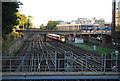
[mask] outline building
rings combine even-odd
[[[100,28],[105,28],[105,20],[102,18],[96,19],[95,17],[91,19],[83,18],[77,18],[77,20],[73,20],[72,19],[71,24],[99,24]]]
[[[120,0],[117,4],[116,2],[117,5],[116,8],[117,6],[116,11],[116,26],[115,31],[120,31]]]
[[[97,32],[101,31],[100,28],[99,24],[59,24],[58,26],[57,24],[58,30],[65,30],[72,31],[70,30],[75,31],[88,32]]]
[[[85,18],[77,18],[77,20],[75,20],[75,23],[78,24],[92,24],[92,20]]]
[[[58,20],[59,24],[63,25],[64,24],[70,24],[70,22],[64,21],[59,21]]]
[[[100,28],[105,28],[105,20],[103,19],[97,19],[99,20],[95,19],[94,22],[94,24],[99,24],[100,26]]]
[[[109,22],[105,22],[105,28],[108,28],[106,27],[111,28],[111,23]]]
[[[94,30],[100,32],[98,31],[105,32],[111,32],[111,23],[106,23],[104,19],[102,18],[96,19],[95,17],[91,19],[83,18],[77,18],[77,20],[73,20],[70,22],[61,21],[59,24],[58,26],[57,24],[58,30],[83,30],[84,32],[84,28],[89,31],[90,28],[91,33],[92,32],[94,31],[91,31],[93,28]],[[94,26],[98,25],[97,26],[97,27]],[[96,30],[97,29],[99,30]]]
[[[112,34],[111,32],[112,38],[112,44],[117,47],[115,48],[120,50],[120,0],[115,0],[113,1],[113,5],[112,12],[113,10],[112,15]]]

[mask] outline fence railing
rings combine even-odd
[[[59,58],[58,56],[57,58],[57,54],[54,54],[54,56],[48,56],[44,57],[38,56],[40,57],[34,56],[36,57],[28,56],[22,56],[24,57],[19,56],[15,57],[9,56],[2,56],[2,60],[1,58],[0,61],[2,61],[3,64],[0,67],[1,68],[0,71],[5,72],[25,72],[23,71],[28,72],[36,72],[47,71],[51,71],[56,72],[56,71],[60,72],[58,71],[67,72],[79,72],[83,71],[96,72],[120,72],[120,58],[117,58],[111,55],[105,55],[107,54],[102,55],[102,58],[100,58],[93,56],[82,56],[74,55],[71,53],[65,53],[67,54],[63,54],[65,55]]]

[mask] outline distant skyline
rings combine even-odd
[[[47,21],[52,20],[60,20],[67,21],[76,20],[78,18],[86,18],[90,19],[94,17],[98,18],[96,19],[103,18],[104,18],[106,22],[111,22],[112,18],[112,0],[18,0],[21,1],[23,4],[21,9],[21,13],[24,14],[33,16],[34,20],[33,18],[33,24],[36,26],[40,26],[42,24],[47,24]]]

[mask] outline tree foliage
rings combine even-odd
[[[33,16],[28,16],[27,28],[33,28],[33,25],[31,21],[33,18]]]
[[[58,23],[59,25],[59,22],[58,21],[54,21],[50,20],[49,22],[48,20],[47,26],[46,26],[48,30],[53,30],[58,29],[56,27]]]
[[[2,34],[3,36],[12,32],[13,26],[18,24],[18,21],[16,21],[17,19],[16,12],[18,12],[19,5],[22,3],[18,2],[2,2]]]
[[[47,27],[43,24],[41,24],[40,27],[40,29],[45,29]]]
[[[16,14],[18,18],[17,20],[19,24],[17,25],[21,26],[25,24],[26,22],[27,24],[27,16],[23,14],[20,14],[20,12],[17,12]]]
[[[13,30],[14,27],[22,27],[23,29],[23,24],[25,28],[29,28],[32,27],[33,23],[32,25],[31,21],[33,17],[31,16],[27,16],[23,14],[20,14],[19,10],[18,10],[20,5],[22,5],[22,3],[20,2],[3,2],[2,5],[2,34],[4,39],[5,35],[10,34]]]
[[[34,18],[31,16],[27,16],[23,14],[20,14],[20,12],[17,12],[16,14],[18,18],[17,20],[18,22],[18,26],[21,28],[23,28],[23,24],[24,26],[24,28],[30,28],[33,26],[32,22],[30,21]]]

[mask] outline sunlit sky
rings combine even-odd
[[[21,13],[23,14],[30,15],[34,17],[33,22],[34,25],[36,26],[40,26],[42,23],[45,24],[48,22],[46,21],[53,20],[60,20],[67,21],[76,20],[78,18],[86,18],[90,19],[94,17],[98,18],[96,19],[103,18],[104,18],[106,22],[111,22],[112,16],[112,0],[18,0],[21,1],[23,4],[21,9]]]

